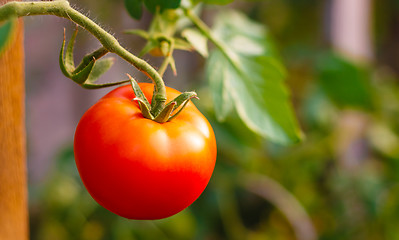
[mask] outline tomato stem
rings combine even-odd
[[[71,20],[95,36],[107,51],[114,53],[118,55],[141,71],[150,78],[151,78],[154,83],[154,96],[153,101],[155,100],[151,113],[156,116],[161,112],[165,105],[166,99],[166,91],[164,82],[161,76],[150,64],[134,55],[121,46],[114,36],[113,36],[103,29],[93,21],[71,7],[68,1],[64,0],[60,0],[56,1],[36,2],[9,2],[0,7],[0,21],[4,21],[15,17],[19,17],[35,15],[53,15]]]

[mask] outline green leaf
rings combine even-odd
[[[208,59],[206,68],[207,70],[207,77],[209,81],[210,87],[212,90],[212,94],[216,115],[217,121],[224,121],[228,115],[233,109],[233,102],[230,94],[229,93],[229,80],[237,76],[236,74],[232,74],[234,70],[233,66],[226,61],[226,59],[220,51],[212,51],[210,56]]]
[[[79,79],[84,81],[82,85],[83,88],[92,89],[107,87],[121,84],[122,83],[129,82],[129,80],[123,80],[125,81],[107,83],[97,84],[95,83],[101,75],[108,71],[111,66],[112,66],[114,62],[114,58],[108,58],[104,59],[101,59],[96,61],[94,60],[88,65],[90,68],[93,63],[94,65],[90,71],[86,68],[79,73],[74,75],[73,77],[76,77],[76,75],[80,74],[82,79]],[[88,76],[85,74],[89,73],[89,75]],[[88,77],[84,80],[84,77]]]
[[[277,51],[265,26],[251,20],[241,13],[234,11],[226,11],[221,13],[216,20],[213,30],[216,36],[225,42],[231,50],[239,54],[250,56],[265,55],[278,57]]]
[[[284,83],[286,75],[285,70],[275,53],[274,47],[268,39],[267,32],[262,26],[248,19],[237,12],[229,11],[218,17],[214,30],[214,34],[220,41],[226,44],[224,52],[217,49],[211,52],[207,65],[207,75],[210,82],[216,114],[219,120],[224,120],[234,106],[239,116],[248,127],[255,132],[273,141],[285,144],[297,142],[301,139],[301,133],[289,100],[289,95]],[[248,49],[236,42],[247,43]]]
[[[354,64],[337,55],[330,53],[322,56],[317,67],[320,84],[322,89],[335,104],[340,107],[355,107],[367,110],[371,109],[373,107],[370,81],[370,72],[365,68]]]
[[[181,0],[144,0],[144,3],[147,8],[150,12],[155,13],[157,8],[158,7],[159,7],[161,12],[166,9],[175,9],[179,7],[181,2]]]
[[[15,19],[13,19],[7,21],[0,26],[0,54],[2,53],[3,49],[5,49],[7,45],[10,40],[17,23]]]
[[[134,18],[135,19],[139,20],[141,18],[142,14],[142,0],[124,0],[124,3],[127,10],[130,16]]]
[[[208,48],[207,43],[208,39],[196,29],[192,29],[188,28],[189,29],[185,29],[181,34],[184,38],[186,38],[189,43],[194,47],[194,49],[204,57],[208,57]]]

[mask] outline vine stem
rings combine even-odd
[[[116,54],[134,66],[139,70],[152,79],[155,85],[153,101],[156,101],[153,105],[152,114],[157,115],[164,108],[166,100],[166,89],[162,77],[150,64],[134,55],[121,46],[114,36],[103,29],[93,21],[76,10],[71,7],[68,1],[64,0],[56,0],[58,1],[34,2],[9,2],[0,7],[0,22],[17,17],[36,15],[53,15],[71,20],[85,29],[98,39],[99,41],[108,51]]]

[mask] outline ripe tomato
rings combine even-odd
[[[129,219],[158,219],[168,217],[183,210],[196,200],[208,184],[214,168],[216,157],[216,143],[213,131],[209,123],[192,102],[188,103],[184,110],[173,120],[163,123],[158,123],[143,117],[137,102],[132,100],[135,96],[131,86],[122,86],[112,91],[102,98],[85,113],[77,126],[74,144],[75,160],[81,178],[90,195],[101,205],[112,212]],[[147,99],[151,100],[153,88],[153,84],[141,83],[140,86]],[[167,87],[167,97],[169,101],[179,95],[178,91]]]

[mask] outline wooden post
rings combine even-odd
[[[24,69],[23,27],[22,19],[18,21],[17,31],[14,34],[12,41],[0,56],[0,240],[28,240],[27,182],[27,178],[25,132],[25,108]]]

